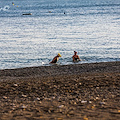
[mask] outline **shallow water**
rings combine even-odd
[[[103,62],[114,61],[120,61],[120,27],[119,29],[120,23],[120,0],[90,0],[92,1],[86,0],[87,1],[79,0],[50,0],[45,1],[41,0],[21,0],[13,1],[5,0],[7,1],[0,0],[0,45],[0,69],[5,69],[25,67],[47,65],[49,65],[49,63],[52,59],[59,52],[62,56],[57,63],[62,65],[69,64],[73,64],[72,59],[73,51],[76,50],[78,54],[83,61],[79,63]],[[21,15],[25,13],[32,13],[32,15]]]

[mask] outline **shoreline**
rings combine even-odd
[[[37,120],[83,120],[107,120],[120,119],[120,104],[119,106],[120,100],[120,62],[103,62],[101,63],[90,63],[70,65],[62,65],[44,66],[25,68],[12,69],[0,70],[0,120],[28,120],[32,119]]]
[[[75,74],[86,73],[103,72],[120,72],[120,61],[115,61],[117,62],[108,62],[92,63],[75,64],[65,65],[58,65],[54,64],[50,66],[40,66],[20,68],[10,69],[6,69],[0,70],[0,77],[8,77],[6,76],[13,77],[22,77],[39,76],[49,76],[64,75]]]

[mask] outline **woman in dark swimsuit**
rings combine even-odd
[[[73,60],[73,62],[81,61],[81,60],[77,54],[76,50],[75,52],[74,50],[74,55],[72,56]]]

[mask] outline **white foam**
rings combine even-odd
[[[7,5],[2,8],[0,8],[0,11],[7,11],[11,8],[9,7],[11,6]]]

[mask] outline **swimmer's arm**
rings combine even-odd
[[[78,57],[79,61],[82,61],[79,56]]]
[[[73,63],[75,60],[74,55],[72,58],[73,58]]]

